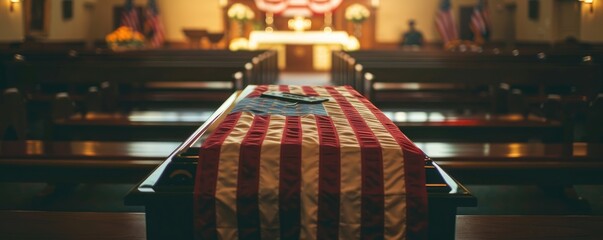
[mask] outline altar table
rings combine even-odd
[[[250,34],[249,43],[251,49],[276,49],[278,53],[279,68],[282,69],[286,68],[287,57],[295,57],[293,56],[286,56],[286,51],[285,49],[287,45],[312,45],[312,63],[314,70],[328,70],[331,66],[331,51],[340,50],[348,43],[349,35],[344,31],[334,31],[330,32],[316,31],[306,31],[302,32],[288,31],[276,31],[272,32],[260,31],[252,31]]]

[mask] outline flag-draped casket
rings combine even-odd
[[[270,86],[258,86],[237,104],[201,146],[194,190],[195,231],[198,239],[422,239],[426,237],[427,220],[427,196],[425,186],[424,153],[413,144],[384,114],[361,95],[349,87]],[[265,91],[278,91],[330,98],[326,102],[314,104],[284,101],[260,96]]]

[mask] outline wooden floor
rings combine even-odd
[[[457,217],[456,239],[462,240],[513,239],[531,239],[529,240],[544,239],[552,240],[557,239],[571,239],[575,240],[582,239],[603,239],[603,232],[600,231],[603,224],[603,217],[581,216],[495,216],[461,215]]]
[[[122,239],[145,239],[145,213],[118,213],[54,212],[6,211],[0,211],[0,239],[109,239],[113,240]],[[558,239],[587,240],[603,239],[603,233],[600,229],[603,225],[603,216],[475,216],[459,215],[457,219],[457,226],[456,239],[462,240],[533,239],[546,239],[553,240]]]

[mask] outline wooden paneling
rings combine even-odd
[[[313,45],[286,45],[286,57],[287,55],[286,62],[287,70],[292,71],[312,71],[313,67]]]

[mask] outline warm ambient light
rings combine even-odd
[[[10,12],[13,12],[14,10],[14,5],[20,2],[20,0],[10,0]]]
[[[585,4],[591,5],[590,6],[590,12],[592,13],[594,9],[593,4],[594,6],[594,0],[578,0],[581,2]]]
[[[307,29],[310,29],[311,25],[311,20],[307,19],[306,19],[302,16],[297,16],[290,20],[289,19],[288,24],[289,28],[292,29],[297,32],[302,32]]]
[[[228,0],[218,0],[219,6],[222,7],[226,7],[228,4]]]
[[[380,4],[380,0],[371,0],[371,6],[374,8],[378,8]]]

